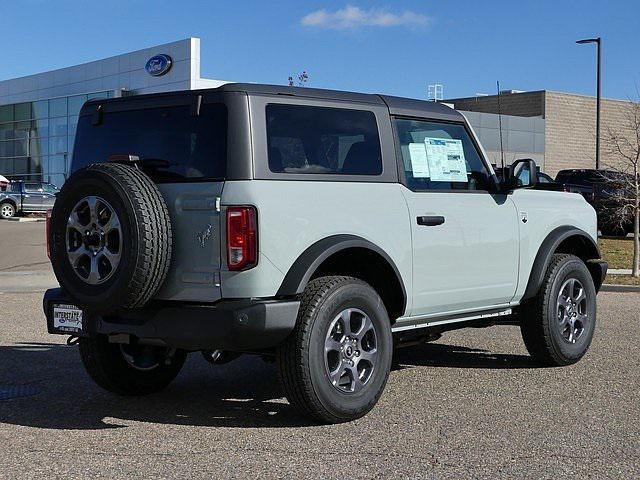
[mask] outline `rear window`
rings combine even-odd
[[[108,157],[115,154],[126,154],[135,155],[140,158],[143,170],[155,180],[160,182],[212,180],[225,178],[226,165],[227,111],[223,104],[204,104],[199,116],[192,116],[190,106],[178,106],[104,113],[100,124],[92,125],[92,116],[82,116],[79,121],[73,157],[73,171],[92,163],[107,161]]]
[[[379,136],[375,116],[372,112],[359,110],[279,104],[269,104],[266,108],[269,168],[273,173],[314,174],[380,175],[383,169]]]
[[[42,189],[41,184],[31,183],[25,183],[24,186],[24,191],[27,193],[33,193],[38,192]]]

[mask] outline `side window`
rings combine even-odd
[[[54,194],[58,193],[59,190],[53,185],[51,184],[42,184],[42,187],[45,193]]]
[[[24,191],[27,193],[38,193],[40,190],[40,184],[26,183],[24,185]]]
[[[375,116],[372,112],[356,110],[296,105],[272,104],[266,106],[268,154],[269,168],[273,173],[314,174],[380,175],[383,169],[379,136]]]
[[[492,177],[463,125],[404,119],[395,119],[394,121],[402,156],[407,186],[414,191],[435,190],[492,190],[493,184]]]

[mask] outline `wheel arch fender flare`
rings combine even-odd
[[[531,269],[528,282],[522,300],[533,298],[538,292],[543,282],[544,276],[554,254],[559,252],[561,245],[567,241],[572,241],[581,246],[579,252],[575,251],[563,251],[559,253],[571,253],[581,258],[586,263],[594,279],[597,291],[602,281],[598,282],[594,275],[594,272],[587,261],[601,258],[599,247],[592,237],[583,230],[572,226],[561,226],[551,231],[547,236],[540,246],[537,253]]]
[[[348,234],[340,234],[330,236],[316,242],[307,248],[296,260],[289,269],[282,282],[277,293],[278,296],[289,296],[301,294],[314,274],[323,263],[333,255],[341,251],[352,248],[361,248],[369,250],[381,256],[393,270],[402,291],[404,306],[406,308],[407,296],[406,289],[400,272],[392,258],[381,248],[373,243],[359,236]]]

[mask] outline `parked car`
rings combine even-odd
[[[451,329],[506,324],[519,324],[527,350],[540,365],[567,365],[577,362],[590,346],[596,321],[596,296],[608,268],[598,252],[595,210],[581,197],[563,192],[535,191],[536,175],[519,183],[513,173],[523,164],[536,173],[533,160],[514,162],[506,179],[499,182],[464,117],[444,104],[386,96],[250,84],[226,84],[220,88],[90,101],[80,111],[71,176],[62,189],[50,218],[48,241],[53,268],[61,288],[46,291],[44,305],[49,333],[78,336],[83,366],[98,385],[117,394],[142,395],[163,389],[179,374],[188,352],[202,352],[215,364],[221,351],[274,356],[287,399],[303,413],[320,422],[345,422],[365,415],[381,397],[390,371],[393,348],[404,343],[430,340]]]
[[[627,188],[624,178],[625,174],[619,172],[608,170],[582,169],[570,169],[558,171],[556,182],[562,185],[563,189],[568,192],[579,193],[594,207],[598,216],[598,226],[603,235],[612,236],[625,236],[633,231],[633,216],[631,211],[623,223],[618,220],[618,204],[621,191]]]
[[[6,191],[0,193],[0,218],[7,219],[23,213],[34,213],[45,212],[53,207],[59,190],[56,186],[48,183],[38,182],[28,182],[17,181],[9,183]]]

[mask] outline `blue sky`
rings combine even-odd
[[[252,2],[132,0],[122,1],[0,0],[0,30],[3,39],[0,66],[0,80],[67,66],[196,35],[202,39],[202,77],[284,84],[289,75],[306,69],[310,75],[310,86],[391,94],[423,98],[429,83],[445,84],[445,97],[469,96],[478,93],[495,93],[497,79],[503,88],[526,90],[546,89],[586,94],[595,92],[595,46],[574,44],[575,39],[599,35],[603,37],[603,96],[615,98],[637,97],[640,81],[640,4],[638,0],[602,1],[421,1],[256,1]]]

